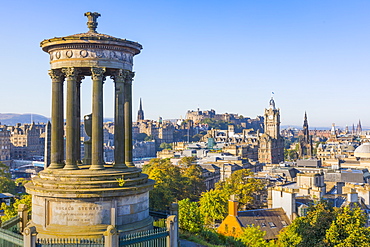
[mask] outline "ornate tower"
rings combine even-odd
[[[137,122],[138,122],[142,120],[144,120],[144,112],[142,108],[142,101],[140,97],[140,102],[137,118]]]
[[[269,102],[269,107],[265,110],[264,117],[265,133],[271,137],[276,139],[280,137],[280,113],[279,109],[276,109],[274,100],[271,96],[271,98]]]
[[[300,139],[299,144],[299,158],[301,159],[306,157],[310,158],[313,154],[312,139],[309,133],[309,129],[307,117],[307,113],[305,112],[304,118],[303,129],[303,137]]]
[[[264,132],[259,138],[259,147],[258,154],[259,162],[269,164],[275,164],[279,163],[284,160],[284,140],[280,134],[280,110],[275,108],[275,102],[272,96],[269,102],[269,108],[265,109],[264,118]]]
[[[51,165],[26,185],[28,193],[32,195],[32,218],[30,226],[35,227],[39,238],[67,237],[72,238],[100,238],[107,229],[115,228],[122,234],[152,228],[152,219],[149,215],[149,192],[155,183],[132,164],[132,105],[133,57],[141,52],[142,47],[139,43],[98,33],[96,29],[98,24],[97,19],[101,14],[94,12],[88,12],[84,14],[88,19],[89,32],[63,37],[59,37],[43,40],[41,44],[42,50],[49,54],[51,69],[49,73],[52,83],[51,142]],[[115,96],[114,100],[115,110],[114,120],[115,124],[115,144],[114,163],[109,165],[103,162],[103,87],[106,77],[112,78],[115,86]],[[92,113],[85,117],[85,127],[90,139],[85,149],[89,157],[85,157],[84,161],[90,161],[82,164],[80,154],[80,86],[86,76],[90,76],[92,80]],[[66,83],[66,105],[63,101],[64,95],[63,84]],[[64,118],[66,122],[66,138],[64,147]],[[64,106],[66,114],[64,117]]]

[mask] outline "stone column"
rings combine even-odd
[[[65,73],[67,84],[67,91],[66,114],[66,164],[64,169],[79,169],[77,165],[76,158],[76,137],[77,139],[76,132],[76,109],[75,111],[76,103],[76,84],[78,72],[76,68],[71,67],[63,69],[64,74]]]
[[[130,71],[125,71],[125,75],[124,92],[124,123],[125,135],[125,164],[130,167],[134,167],[132,153],[132,81],[134,76],[134,72]]]
[[[63,162],[64,158],[64,129],[63,96],[63,83],[65,78],[63,73],[59,70],[49,70],[49,74],[52,80],[52,109],[51,118],[52,122],[51,129],[51,157],[49,169],[60,169],[64,166]]]
[[[114,144],[115,148],[114,153],[114,168],[126,168],[125,161],[125,145],[124,110],[124,87],[125,75],[122,70],[117,70],[111,77],[115,83],[115,104],[114,127]]]
[[[105,68],[91,68],[93,88],[92,97],[92,156],[91,165],[90,169],[95,170],[104,169],[103,152],[103,82],[105,79],[104,72],[105,74]]]
[[[75,142],[76,140],[76,155],[75,159],[77,163],[78,164],[82,164],[81,159],[81,112],[80,104],[81,105],[80,95],[81,83],[84,78],[84,76],[81,76],[81,75],[77,77],[76,86],[76,98],[75,103],[76,101],[75,114],[75,123],[76,137]]]

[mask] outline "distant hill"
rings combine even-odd
[[[25,114],[7,113],[0,113],[0,122],[3,126],[3,124],[12,126],[18,124],[16,123],[20,123],[22,124],[34,122],[37,123],[47,123],[48,120],[49,122],[49,118],[46,117],[38,114]]]

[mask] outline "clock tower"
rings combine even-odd
[[[274,100],[272,97],[269,102],[269,106],[266,110],[265,108],[264,119],[265,133],[271,137],[277,139],[280,137],[280,113],[279,109],[276,109]]]
[[[264,132],[259,138],[259,148],[258,155],[260,163],[271,164],[277,164],[284,160],[284,140],[280,134],[280,110],[275,107],[275,102],[272,97],[269,102],[269,108],[265,109],[264,116]]]

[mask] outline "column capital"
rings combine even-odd
[[[71,79],[73,79],[77,80],[81,73],[81,70],[77,68],[71,67],[65,67],[67,68],[62,68],[62,71],[66,78]]]
[[[119,70],[115,70],[114,73],[113,71],[110,77],[115,83],[123,83],[125,81],[125,77],[124,70],[120,69]]]
[[[105,74],[106,70],[105,68],[96,67],[92,67],[91,70],[91,74],[92,80],[100,80],[105,81],[105,77],[104,72]]]
[[[48,73],[52,80],[53,81],[61,82],[64,81],[65,77],[62,71],[53,69],[52,69],[48,71]]]
[[[135,75],[135,72],[129,71],[130,70],[126,70],[124,71],[125,79],[125,83],[128,84],[132,84],[133,79]]]

